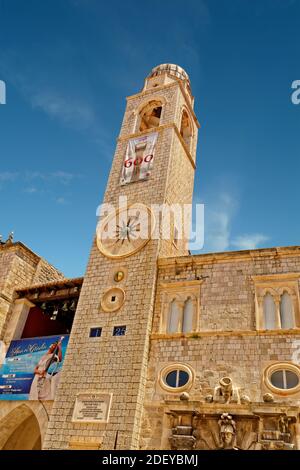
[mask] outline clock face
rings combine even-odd
[[[99,225],[97,231],[97,246],[101,253],[107,257],[112,258],[123,258],[134,254],[144,247],[150,239],[153,232],[155,223],[154,216],[150,208],[140,203],[132,204],[129,208],[120,209],[114,213],[106,217]]]

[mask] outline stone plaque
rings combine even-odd
[[[81,393],[77,395],[73,413],[72,421],[74,422],[107,423],[109,419],[109,414],[111,402],[112,394],[106,393]]]

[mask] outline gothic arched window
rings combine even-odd
[[[271,294],[267,293],[264,297],[263,303],[264,319],[265,329],[275,329],[276,327],[276,308],[274,300]]]
[[[280,310],[281,328],[289,329],[290,328],[294,328],[294,319],[293,304],[291,296],[286,292],[285,291],[281,297],[280,306]]]
[[[190,147],[192,135],[192,128],[190,120],[188,114],[186,110],[183,110],[182,115],[181,122],[180,133],[188,149],[190,150]]]
[[[256,275],[252,277],[255,287],[255,305],[256,327],[258,330],[267,329],[279,329],[286,330],[296,328],[300,328],[300,306],[299,283],[300,276],[299,273],[293,273],[285,272],[278,274]]]

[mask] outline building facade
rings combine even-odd
[[[4,384],[5,396],[0,401],[0,427],[7,426],[1,448],[88,449],[300,449],[300,305],[299,301],[300,247],[275,248],[199,255],[189,254],[187,232],[182,230],[185,213],[179,210],[168,216],[167,207],[183,209],[192,203],[198,128],[189,78],[184,70],[174,64],[163,64],[154,68],[146,79],[142,91],[128,98],[105,195],[103,209],[84,279],[65,280],[52,267],[50,283],[34,275],[14,278],[6,308],[2,310],[3,340],[6,350],[12,341],[56,335],[60,337],[55,347],[68,335],[68,343],[55,395],[44,398],[13,401],[9,385]],[[24,434],[34,423],[37,439],[24,443]],[[61,353],[55,352],[56,362],[62,362]],[[17,417],[24,413],[22,427]],[[7,272],[3,267],[5,280],[7,286]],[[2,247],[3,254],[12,248]]]

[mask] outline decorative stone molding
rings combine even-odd
[[[221,444],[220,448],[225,450],[232,449],[237,449],[236,444],[236,424],[232,417],[229,413],[223,413],[220,418],[218,422],[220,435],[220,440]]]
[[[297,365],[290,362],[277,362],[270,365],[264,370],[263,377],[263,381],[265,386],[274,394],[282,396],[287,396],[294,395],[300,392],[300,367]],[[292,372],[297,375],[299,381],[297,386],[292,388],[286,389],[281,389],[274,386],[271,381],[271,377],[273,373],[282,370],[287,370]]]
[[[191,299],[193,307],[193,313],[192,328],[190,332],[195,332],[200,330],[200,287],[203,281],[204,280],[194,280],[190,281],[183,281],[171,283],[164,283],[160,284],[161,310],[159,332],[160,334],[164,334],[168,333],[168,326],[170,319],[170,313],[171,303],[175,301],[180,311],[178,324],[176,333],[182,333],[184,309],[184,305],[187,300]]]
[[[273,427],[275,423],[276,429],[269,429],[265,428],[260,432],[259,439],[259,443],[262,450],[293,450],[295,444],[291,442],[291,435],[290,424],[294,421],[294,417],[289,417],[285,414],[281,414],[273,424]],[[268,426],[268,418],[264,424]]]
[[[229,377],[224,377],[220,379],[218,387],[217,385],[214,390],[213,401],[227,404],[232,402],[239,403],[240,403],[239,389],[237,387],[233,387],[233,383],[231,378]]]
[[[298,422],[298,408],[272,404],[259,403],[244,405],[228,405],[202,404],[196,400],[185,405],[181,402],[174,400],[165,402],[171,408],[165,408],[165,415],[169,420],[165,422],[165,426],[169,426],[169,434],[165,435],[171,448],[177,450],[191,449],[202,450],[259,450],[263,449],[274,450],[280,449],[285,450],[292,450],[300,446],[300,426]],[[166,448],[167,443],[165,439],[164,444],[162,448]],[[152,413],[149,408],[148,413]]]
[[[173,363],[169,365],[168,365],[162,369],[159,375],[159,383],[161,387],[161,388],[170,393],[179,393],[184,391],[190,389],[194,381],[194,373],[192,368],[185,364],[179,363]],[[183,371],[185,372],[189,375],[189,379],[185,385],[178,387],[170,387],[166,382],[166,376],[171,372],[175,370]]]
[[[108,313],[114,312],[118,310],[123,306],[125,299],[125,294],[124,290],[118,287],[113,287],[104,292],[104,293],[101,299],[101,308],[106,312],[110,312]]]
[[[123,259],[135,254],[143,248],[150,240],[154,232],[156,223],[154,214],[151,208],[141,203],[136,203],[126,207],[122,207],[117,210],[112,212],[100,222],[97,231],[96,243],[101,254],[110,259]],[[115,229],[122,220],[122,227]]]
[[[109,286],[114,285],[118,286],[122,285],[127,282],[126,281],[128,277],[128,269],[125,265],[120,263],[121,264],[113,265],[109,273],[108,280],[108,284]],[[123,274],[118,274],[121,273]]]
[[[195,425],[196,421],[194,420],[194,416],[196,416],[197,412],[182,411],[184,412],[172,412],[168,413],[171,419],[171,427],[172,433],[169,439],[170,444],[172,450],[192,450],[195,446],[197,438],[194,435]]]
[[[256,328],[258,330],[265,330],[266,328],[264,313],[264,299],[267,294],[271,295],[275,303],[276,309],[276,316],[275,321],[277,330],[281,328],[280,305],[281,296],[286,292],[289,294],[292,301],[294,321],[294,328],[298,328],[300,325],[300,308],[299,285],[300,273],[296,272],[294,273],[288,273],[269,275],[256,275],[251,277],[254,283],[255,291],[255,306]]]

